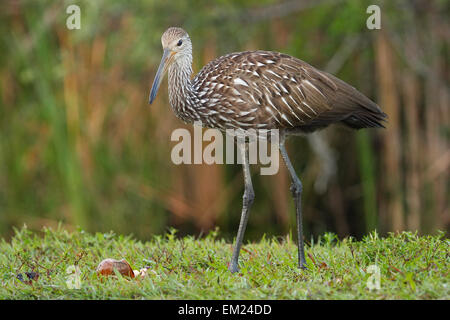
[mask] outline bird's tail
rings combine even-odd
[[[387,116],[377,104],[348,84],[332,75],[326,74],[331,77],[338,88],[338,94],[334,103],[338,105],[338,110],[342,110],[341,114],[345,116],[338,121],[349,127],[354,129],[369,128],[373,127],[376,128],[383,128],[385,127],[383,123],[387,121]]]
[[[383,123],[387,120],[387,115],[383,112],[381,110],[377,111],[361,109],[363,110],[359,111],[352,114],[348,117],[342,121],[345,125],[349,127],[354,129],[369,128],[373,127],[376,128],[383,128],[385,127]]]

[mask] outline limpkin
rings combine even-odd
[[[180,28],[172,27],[164,32],[161,39],[163,50],[163,55],[152,86],[149,98],[150,105],[154,100],[164,75],[168,70],[169,101],[176,116],[186,123],[201,121],[203,126],[220,130],[233,129],[279,129],[279,149],[292,179],[291,190],[296,209],[298,252],[298,261],[300,269],[306,267],[303,242],[301,201],[302,185],[286,152],[285,143],[286,136],[313,132],[334,123],[340,123],[355,129],[374,127],[382,127],[386,116],[377,105],[350,85],[330,74],[319,70],[299,59],[282,53],[265,51],[250,51],[227,54],[210,62],[192,79],[192,43],[187,32]],[[233,272],[239,271],[238,260],[249,215],[249,211],[255,197],[251,179],[247,149],[244,142],[241,152],[245,186],[241,218],[229,270]]]

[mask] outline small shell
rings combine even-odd
[[[150,272],[154,275],[158,275],[157,274],[154,270],[150,270],[149,267],[145,267],[138,270],[133,270],[135,277],[143,277],[141,278],[148,276],[149,271]]]
[[[133,270],[129,264],[125,259],[119,260],[112,259],[108,258],[101,261],[96,270],[97,274],[109,276],[110,275],[114,275],[114,269],[116,269],[121,275],[126,276],[133,278],[135,277]]]

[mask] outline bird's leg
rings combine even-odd
[[[296,211],[297,228],[298,244],[298,258],[299,266],[302,270],[306,268],[306,263],[304,251],[303,235],[302,226],[302,211],[301,204],[302,184],[300,180],[297,176],[295,171],[287,154],[284,142],[284,137],[281,137],[280,145],[279,146],[282,156],[290,174],[292,181],[291,190],[293,198],[295,203]]]
[[[233,274],[239,270],[238,263],[239,255],[242,244],[251,206],[253,203],[255,197],[250,173],[248,153],[247,154],[248,148],[245,143],[239,145],[242,157],[242,164],[244,175],[245,189],[243,197],[243,204],[241,216],[236,242],[233,253],[229,269]]]

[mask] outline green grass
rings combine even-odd
[[[296,265],[296,245],[289,236],[282,239],[263,239],[258,243],[245,244],[241,253],[241,270],[239,274],[230,274],[227,269],[227,263],[231,257],[232,245],[218,238],[218,231],[212,232],[200,239],[190,237],[178,238],[174,231],[162,236],[156,236],[149,242],[138,241],[128,236],[119,236],[112,233],[104,234],[89,234],[82,231],[71,232],[61,229],[56,230],[46,229],[37,233],[22,227],[10,241],[2,240],[0,244],[0,299],[7,299],[449,299],[449,241],[442,233],[436,236],[418,236],[412,233],[391,234],[385,238],[379,238],[374,232],[360,241],[349,238],[339,240],[332,234],[325,234],[318,242],[307,245],[308,270],[300,271]],[[105,277],[97,276],[95,269],[99,262],[105,258],[126,259],[135,270],[149,265],[152,271],[144,278]],[[81,289],[69,289],[66,283],[68,279],[67,270],[71,265],[77,265],[81,272]],[[375,263],[380,269],[380,290],[370,290],[366,285],[371,275],[367,268]],[[18,280],[16,275],[31,271],[39,272],[40,278],[28,284]]]

